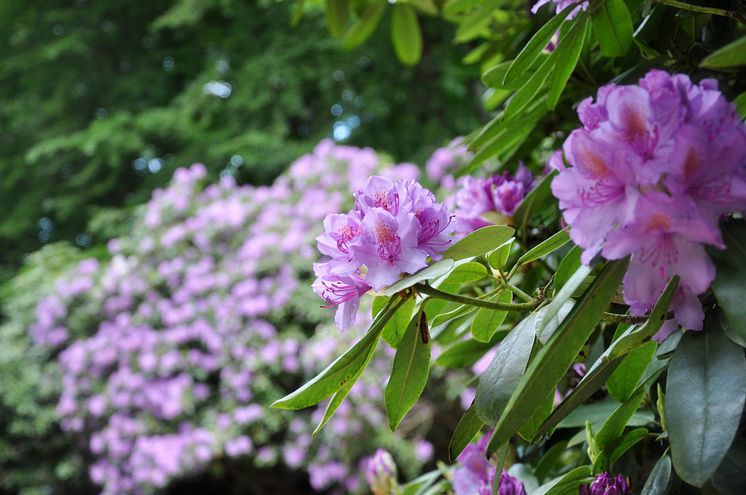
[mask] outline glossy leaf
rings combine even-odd
[[[333,394],[328,404],[322,419],[315,429],[313,435],[315,436],[328,422],[347,396],[364,369],[364,367],[360,369],[360,370],[352,380],[351,380],[339,390]],[[372,353],[369,359],[372,358]]]
[[[349,50],[359,46],[367,40],[373,33],[377,27],[386,8],[387,2],[374,1],[369,3],[361,15],[348,29],[345,33],[342,39],[342,47]]]
[[[569,235],[566,230],[562,230],[553,235],[528,251],[520,257],[516,264],[520,266],[544,257],[560,248],[570,241]]]
[[[743,349],[730,341],[722,332],[715,318],[708,318],[702,332],[688,332],[675,351],[668,370],[665,401],[666,420],[673,464],[678,475],[689,484],[700,487],[708,481],[725,456],[735,436],[746,399],[746,362]]]
[[[619,407],[619,403],[612,399],[606,399],[582,405],[573,410],[563,421],[559,423],[558,428],[583,428],[586,421],[589,421],[593,430],[598,431],[608,419]],[[633,414],[627,424],[627,426],[634,427],[644,426],[654,421],[654,417],[653,413],[647,410],[640,410]]]
[[[611,396],[620,402],[624,402],[632,395],[645,371],[646,371],[656,352],[657,348],[657,343],[653,341],[648,341],[625,356],[617,368],[607,380],[607,387]]]
[[[390,378],[385,391],[385,404],[390,427],[395,431],[403,418],[417,401],[425,387],[429,374],[431,351],[432,343],[430,339],[424,340],[422,331],[427,332],[427,321],[424,312],[419,312],[412,319],[397,349]]]
[[[383,339],[393,348],[397,348],[403,336],[412,317],[416,302],[414,298],[408,298],[399,308],[389,320],[384,327],[382,334]]]
[[[414,65],[418,63],[420,59],[422,51],[422,36],[417,14],[413,6],[400,2],[396,2],[392,7],[391,32],[393,45],[398,58],[404,65]]]
[[[702,61],[700,65],[707,68],[721,68],[734,67],[746,65],[746,35],[734,41],[711,54]]]
[[[641,495],[663,495],[667,492],[667,488],[671,477],[671,458],[667,455],[663,455],[656,463],[650,473],[641,491]]]
[[[629,10],[623,0],[603,0],[593,13],[592,18],[593,30],[599,42],[602,54],[607,57],[617,57],[625,55],[632,43],[633,35],[633,24]]]
[[[557,478],[540,486],[532,495],[566,495],[578,493],[578,487],[582,484],[592,481],[593,472],[591,466],[580,466]]]
[[[449,460],[453,461],[484,427],[484,423],[480,420],[476,412],[474,403],[464,413],[456,427],[449,443]]]
[[[443,259],[428,266],[419,271],[414,274],[408,276],[393,284],[383,291],[383,296],[392,296],[418,283],[435,279],[442,276],[451,271],[454,266],[454,261],[451,259]]]
[[[523,376],[501,415],[490,443],[489,450],[493,451],[507,441],[540,406],[536,401],[535,397],[544,397],[555,388],[575,359],[590,335],[619,286],[628,264],[628,260],[620,260],[608,263],[579,301],[573,308],[547,343],[538,353]]]
[[[514,243],[512,239],[502,246],[495,250],[489,255],[488,259],[490,266],[496,269],[504,269],[506,266],[510,256],[512,249]]]
[[[373,323],[364,337],[315,377],[294,392],[272,403],[273,408],[293,410],[302,409],[317,404],[360,376],[360,372],[367,365],[377,346],[383,327],[390,317],[396,312],[403,301],[399,301],[390,305]]]
[[[554,278],[554,284],[555,288],[560,289],[578,269],[581,264],[580,258],[583,250],[578,246],[574,246],[565,255],[558,266]]]
[[[644,389],[640,389],[638,392],[618,407],[604,423],[600,430],[596,433],[595,440],[599,448],[605,450],[618,440],[623,432],[629,421],[640,406],[644,395]]]
[[[494,225],[481,228],[471,233],[448,248],[443,254],[444,258],[456,260],[482,255],[487,253],[500,246],[510,239],[514,233],[514,229],[506,226],[498,225]]]
[[[478,308],[471,326],[471,333],[475,340],[482,342],[489,342],[502,324],[507,316],[508,312],[486,308]],[[501,303],[510,303],[512,300],[512,292],[507,289],[494,296],[491,300]]]
[[[575,23],[566,35],[560,41],[559,45],[555,51],[557,62],[551,77],[548,95],[547,104],[550,109],[554,109],[566,85],[578,62],[590,23],[587,15],[580,14]]]
[[[628,451],[638,443],[644,439],[650,434],[647,428],[636,428],[636,429],[629,431],[614,448],[609,457],[609,462],[611,466],[617,461]]]
[[[553,17],[537,31],[531,39],[526,43],[521,51],[505,73],[503,81],[506,84],[520,77],[531,67],[534,62],[542,53],[564,20],[577,6],[572,5]]]
[[[744,281],[746,277],[746,222],[741,221],[725,224],[722,229],[724,241],[727,247],[725,251],[715,250],[710,250],[717,269],[717,276],[711,287],[727,320],[727,324],[723,325],[723,329],[728,337],[742,347],[746,347],[746,285]]]
[[[571,299],[572,296],[588,277],[593,269],[582,264],[566,284],[555,296],[549,304],[545,307],[541,317],[537,323],[537,334],[544,343],[551,336],[551,332],[545,330],[549,323],[555,318]]]
[[[535,337],[536,314],[532,313],[522,320],[503,340],[497,348],[495,355],[484,373],[479,379],[475,402],[476,413],[483,422],[491,425],[496,424],[525,371],[531,352]]]
[[[554,68],[558,61],[557,57],[553,54],[544,60],[538,68],[514,94],[509,101],[504,113],[506,118],[519,115],[535,97],[546,83]]]
[[[475,341],[470,339],[455,343],[438,356],[435,362],[438,365],[450,368],[464,368],[472,365],[482,357],[492,348],[492,344]]]

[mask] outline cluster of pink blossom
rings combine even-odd
[[[205,169],[200,165],[177,170],[169,187],[155,192],[129,236],[110,241],[111,260],[100,265],[89,259],[58,283],[57,290],[38,304],[36,321],[30,331],[37,344],[59,352],[63,389],[58,406],[63,429],[86,441],[93,460],[89,473],[105,494],[149,493],[184,475],[193,474],[222,459],[242,458],[260,467],[281,463],[308,472],[313,486],[319,490],[338,488],[349,494],[362,480],[357,463],[377,441],[409,450],[411,459],[427,460],[419,438],[420,453],[386,430],[381,407],[370,399],[372,386],[361,380],[337,415],[342,418],[313,441],[311,434],[322,411],[306,415],[268,410],[268,404],[285,393],[278,386],[304,381],[316,374],[331,355],[342,351],[349,342],[330,332],[315,332],[319,324],[327,321],[309,289],[308,267],[317,257],[313,246],[315,231],[324,216],[345,206],[350,191],[361,188],[370,175],[413,178],[418,170],[412,166],[389,167],[371,150],[340,146],[324,140],[312,153],[299,159],[270,187],[237,186],[230,176],[203,188]],[[368,379],[382,381],[390,366],[390,356],[382,353],[370,365],[382,373]]]
[[[372,288],[377,291],[399,280],[403,273],[413,273],[427,265],[429,259],[438,260],[440,252],[450,245],[453,226],[452,218],[446,206],[436,201],[434,195],[412,179],[395,181],[381,176],[371,176],[363,187],[355,192],[355,207],[346,214],[328,214],[324,220],[325,233],[317,238],[319,251],[331,260],[313,265],[317,278],[313,285],[314,291],[331,306],[338,306],[335,321],[342,330],[354,324],[361,295]]]
[[[462,137],[457,137],[450,142],[447,146],[436,149],[429,158],[426,163],[426,171],[428,179],[446,189],[451,189],[455,183],[452,173],[465,166],[472,160],[474,154],[469,151]]]
[[[498,222],[503,223],[509,223],[519,204],[532,188],[534,184],[534,177],[524,165],[520,164],[514,176],[508,172],[486,178],[468,176],[462,177],[457,184],[457,189],[451,201],[455,212],[456,224],[455,229],[457,235],[462,236],[482,227]]]
[[[698,296],[706,291],[715,277],[715,267],[705,250],[705,245],[724,248],[718,222],[724,214],[743,211],[746,206],[746,126],[739,118],[735,108],[720,92],[716,81],[707,78],[696,85],[685,75],[652,70],[636,85],[608,85],[600,88],[595,101],[589,98],[580,103],[578,111],[583,127],[573,131],[563,145],[564,158],[572,167],[565,167],[560,151],[550,161],[560,172],[551,184],[574,242],[584,250],[582,260],[587,264],[599,253],[609,260],[633,255],[624,282],[624,297],[635,316],[649,312],[668,281],[676,273],[682,278],[672,306],[676,322],[691,330],[702,329],[703,311]],[[675,328],[671,322],[661,336]]]

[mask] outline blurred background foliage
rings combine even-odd
[[[110,0],[95,2],[80,0],[51,5],[46,2],[11,0],[0,4],[0,144],[1,190],[4,214],[0,221],[3,279],[17,268],[23,255],[50,241],[65,240],[87,248],[127,229],[129,207],[145,202],[154,188],[165,184],[176,166],[204,161],[212,178],[222,174],[234,174],[240,182],[268,184],[285,166],[325,136],[386,151],[397,160],[423,160],[432,149],[453,136],[475,129],[480,113],[476,71],[461,64],[462,50],[452,47],[452,28],[434,18],[422,19],[423,59],[415,68],[404,68],[398,63],[387,32],[382,29],[355,51],[340,50],[341,42],[329,37],[322,5],[305,4],[303,22],[292,23],[297,4],[289,1],[198,0],[133,2]]]

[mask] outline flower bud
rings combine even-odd
[[[368,459],[365,469],[365,476],[373,495],[390,495],[397,492],[399,487],[397,479],[397,467],[392,457],[389,452],[383,449],[378,449],[374,455]]]

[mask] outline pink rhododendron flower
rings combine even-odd
[[[369,289],[379,290],[398,281],[403,273],[413,273],[427,265],[429,259],[439,259],[439,254],[450,244],[453,225],[451,215],[443,204],[437,203],[432,193],[413,180],[393,180],[379,176],[371,176],[363,187],[355,192],[355,208],[346,214],[329,214],[324,221],[325,232],[317,238],[318,250],[332,259],[313,266],[318,279],[313,284],[313,290],[331,306],[339,306],[335,320],[342,330],[354,324],[360,297]]]
[[[552,156],[549,166],[560,171],[552,183],[552,191],[557,198],[574,242],[583,249],[582,261],[587,264],[599,253],[607,259],[618,259],[631,255],[631,263],[624,280],[624,297],[634,315],[649,313],[670,278],[679,274],[681,281],[671,308],[678,323],[692,330],[701,329],[704,315],[698,296],[705,292],[715,278],[715,267],[704,249],[706,245],[723,248],[718,222],[723,214],[743,211],[746,207],[746,127],[711,79],[696,85],[685,75],[673,75],[653,69],[637,85],[623,86],[611,84],[599,89],[596,99],[588,98],[579,104],[578,113],[583,127],[573,131],[563,145],[564,158],[572,166],[566,167],[558,153]],[[676,327],[669,323],[658,337],[664,337]]]
[[[452,485],[455,495],[491,495],[497,469],[486,457],[486,450],[491,435],[484,435],[478,442],[467,445],[457,459],[459,465],[453,472]],[[521,481],[509,475],[506,471],[502,470],[498,495],[526,495],[526,491]]]

